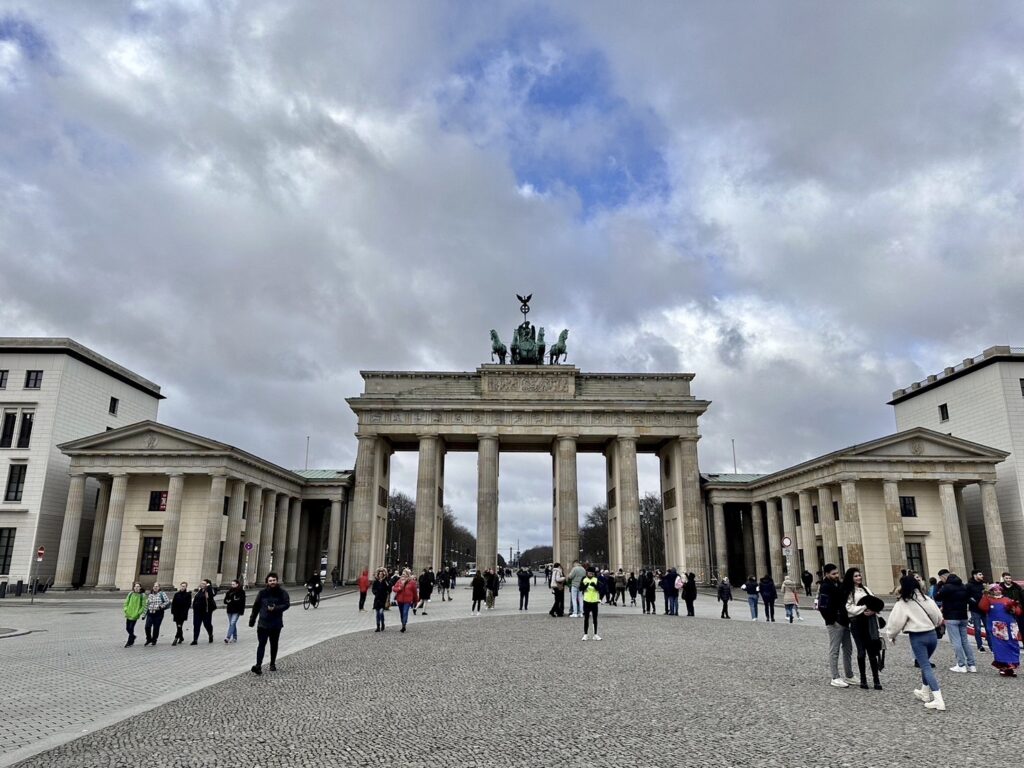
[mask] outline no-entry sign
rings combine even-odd
[[[251,541],[247,541],[244,545],[244,548],[247,552],[251,551],[254,547],[253,543]]]

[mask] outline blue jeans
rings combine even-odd
[[[947,632],[959,666],[976,666],[974,650],[971,646],[967,632],[967,620],[945,620]]]
[[[570,615],[581,616],[583,610],[580,589],[576,586],[572,586],[570,592]]]
[[[382,608],[375,609],[376,619],[376,624],[378,628],[382,628],[385,626],[384,615],[384,609]]]
[[[407,625],[410,610],[412,603],[400,603],[399,605],[400,617],[402,626]]]
[[[786,604],[785,607],[786,616],[791,624],[794,619],[796,604]]]
[[[940,692],[939,683],[931,666],[931,657],[938,645],[938,639],[934,629],[926,632],[909,633],[912,653],[920,668],[922,682],[928,686],[932,692]]]
[[[758,616],[758,607],[759,599],[757,595],[748,595],[748,605],[749,605],[752,618],[756,620]]]
[[[671,595],[667,597],[668,603],[668,611],[669,615],[678,615],[678,596],[673,596]]]
[[[982,631],[986,626],[985,618],[983,614],[972,610],[971,613],[972,621],[974,629],[974,637],[976,645],[979,650],[983,650],[985,646],[982,636]]]
[[[228,640],[233,639],[237,641],[238,637],[237,628],[237,624],[241,614],[233,613],[227,614],[228,624],[226,638]]]

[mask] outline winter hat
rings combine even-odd
[[[870,610],[876,613],[880,612],[884,610],[885,605],[883,600],[873,595],[866,595],[858,601],[858,605],[861,605]]]
[[[998,596],[1002,596],[1002,585],[999,583],[994,583],[989,586],[989,592],[994,595]]]

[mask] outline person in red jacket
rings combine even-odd
[[[370,580],[368,574],[368,570],[364,569],[358,579],[357,583],[360,596],[359,599],[359,611],[365,611],[365,603],[370,584]]]
[[[413,578],[410,569],[405,567],[400,578],[395,584],[392,590],[395,595],[395,601],[399,606],[401,622],[401,632],[405,632],[411,607],[419,601],[419,594],[417,580]]]

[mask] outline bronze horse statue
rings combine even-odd
[[[491,329],[490,333],[492,344],[491,360],[493,361],[496,355],[497,356],[500,364],[506,364],[507,349],[505,345],[501,342],[496,330]]]
[[[560,357],[563,361],[567,355],[566,343],[568,335],[568,329],[565,329],[559,334],[558,341],[552,345],[549,351],[549,364],[558,364]]]

